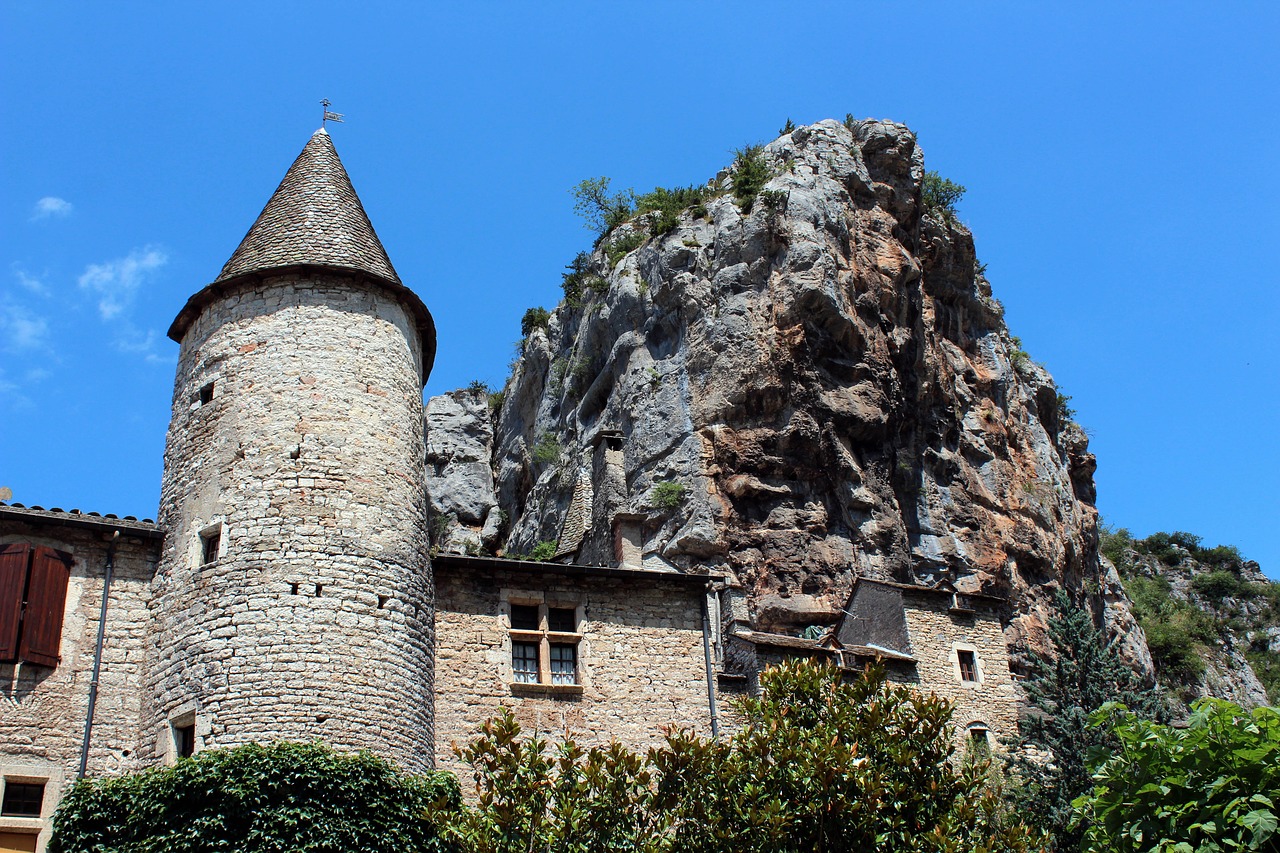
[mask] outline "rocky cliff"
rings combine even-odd
[[[430,401],[428,444],[436,483],[460,477],[446,444],[485,481],[479,462],[491,440],[493,492],[437,497],[438,546],[527,553],[539,545],[590,562],[610,560],[611,519],[626,518],[637,527],[647,565],[723,573],[742,591],[743,617],[763,629],[787,632],[834,621],[857,574],[923,582],[948,576],[961,588],[1009,597],[1008,641],[1015,656],[1044,646],[1044,623],[1054,587],[1088,598],[1140,667],[1151,665],[1117,576],[1099,565],[1092,454],[1050,376],[1010,335],[975,254],[973,237],[944,202],[930,201],[922,151],[907,127],[884,121],[827,121],[795,129],[737,161],[691,195],[695,202],[679,212],[642,212],[615,226],[574,266],[568,298],[543,321],[530,323],[489,437],[483,396],[462,392]]]
[[[1106,530],[1102,538],[1105,566],[1115,565],[1145,633],[1159,679],[1173,698],[1188,703],[1201,696],[1224,698],[1248,708],[1280,702],[1280,585],[1269,581],[1256,562],[1245,560],[1233,546],[1202,547],[1199,537],[1184,532],[1158,533],[1137,541],[1125,530]]]

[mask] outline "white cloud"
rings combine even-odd
[[[120,314],[132,301],[139,287],[147,277],[165,265],[168,259],[162,249],[152,246],[132,250],[127,257],[88,266],[78,279],[79,286],[97,295],[100,314],[104,320],[110,320]]]
[[[164,355],[156,351],[156,345],[161,339],[159,334],[154,330],[149,330],[145,333],[140,331],[126,320],[119,329],[114,341],[114,345],[119,351],[132,354],[141,355],[146,362],[152,364],[176,364],[176,353]]]
[[[48,324],[45,319],[12,302],[7,301],[0,304],[0,340],[3,340],[5,348],[12,351],[23,351],[43,348],[47,344]]]
[[[47,196],[37,200],[30,218],[33,222],[53,218],[64,218],[70,215],[73,209],[73,205],[64,199],[52,196]]]
[[[32,275],[22,269],[15,263],[12,268],[19,284],[25,289],[33,293],[40,295],[47,295],[49,291],[43,280]]]

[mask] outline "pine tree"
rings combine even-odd
[[[1056,616],[1049,621],[1048,633],[1057,657],[1032,656],[1031,676],[1024,685],[1032,709],[1023,721],[1014,766],[1023,783],[1010,791],[1015,806],[1028,822],[1053,835],[1056,850],[1078,850],[1082,832],[1081,828],[1069,828],[1073,799],[1093,787],[1085,759],[1090,747],[1114,745],[1111,733],[1089,725],[1090,714],[1109,701],[1118,701],[1142,717],[1164,719],[1168,713],[1157,691],[1145,687],[1102,636],[1087,608],[1077,607],[1061,589],[1055,599]],[[1049,761],[1036,759],[1034,751],[1050,753]]]

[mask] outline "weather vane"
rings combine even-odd
[[[323,109],[322,129],[327,121],[333,121],[339,123],[343,123],[343,115],[338,113],[332,112],[328,109],[332,103],[326,98],[321,101]]]

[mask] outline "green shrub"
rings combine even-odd
[[[1125,551],[1133,547],[1134,541],[1130,531],[1125,528],[1112,528],[1100,522],[1099,529],[1100,550],[1111,562],[1119,568],[1123,567],[1125,563]]]
[[[1175,615],[1168,617],[1160,616],[1141,619],[1140,623],[1146,636],[1148,648],[1162,681],[1174,685],[1187,686],[1195,683],[1204,672],[1205,666],[1196,649],[1196,636],[1187,619]]]
[[[69,790],[54,815],[51,853],[185,853],[305,851],[336,853],[352,850],[425,853],[444,849],[425,813],[429,807],[442,817],[459,809],[457,781],[447,772],[413,777],[368,752],[344,755],[318,743],[281,743],[207,750],[174,765],[120,776],[80,781]]]
[[[1238,570],[1243,565],[1244,559],[1237,547],[1228,545],[1218,545],[1210,549],[1197,549],[1196,554],[1198,560],[1206,564],[1224,567],[1234,567]]]
[[[632,216],[635,200],[634,191],[630,189],[617,193],[609,193],[611,179],[607,177],[583,179],[570,191],[575,200],[574,211],[584,218],[585,227],[593,231],[599,236],[604,236]]]
[[[1191,585],[1194,590],[1208,601],[1220,603],[1223,599],[1252,593],[1252,589],[1245,589],[1249,586],[1237,575],[1229,571],[1219,569],[1211,572],[1197,575],[1192,578]]]
[[[580,305],[585,291],[589,290],[599,293],[607,289],[607,283],[601,277],[590,272],[591,257],[587,252],[579,252],[566,268],[567,272],[562,275],[562,287],[565,297],[566,303],[575,307]]]
[[[785,210],[789,196],[788,192],[780,190],[764,190],[758,196],[770,213],[778,213]]]
[[[1059,390],[1056,395],[1056,406],[1058,421],[1059,425],[1064,425],[1073,420],[1076,414],[1076,410],[1068,405],[1072,396],[1062,394]]]
[[[1246,653],[1246,658],[1254,672],[1265,688],[1269,702],[1273,705],[1280,706],[1280,652],[1271,651],[1264,642],[1250,648]]]
[[[678,223],[678,216],[683,210],[701,205],[708,195],[706,187],[689,187],[670,189],[658,187],[651,192],[639,197],[636,202],[636,214],[657,213],[650,220],[648,227],[651,235],[658,236],[668,233],[674,229]]]
[[[471,853],[612,853],[796,853],[800,851],[889,850],[904,853],[979,851],[1029,853],[1039,839],[1002,811],[985,775],[987,763],[955,761],[949,703],[888,682],[880,666],[853,677],[832,665],[800,661],[769,668],[760,675],[761,696],[740,702],[741,729],[716,740],[678,729],[645,755],[618,744],[587,749],[568,739],[555,744],[524,733],[509,710],[485,724],[479,736],[459,752],[475,779],[476,800],[438,815],[442,835]]]
[[[784,126],[779,131],[779,136],[790,134],[796,129],[796,126],[790,117],[788,117],[785,122]]]
[[[491,414],[497,415],[501,410],[505,401],[505,390],[500,390],[488,394],[488,404]]]
[[[1198,699],[1184,729],[1144,720],[1121,706],[1109,705],[1094,716],[1094,724],[1111,732],[1118,746],[1090,756],[1095,785],[1075,802],[1076,823],[1085,828],[1083,849],[1092,853],[1123,853],[1217,851],[1255,851],[1271,853],[1280,849],[1280,801],[1280,710],[1261,707],[1250,712],[1224,700]]]
[[[491,391],[485,382],[478,380],[474,380],[465,387],[466,392],[474,396],[485,395],[487,396]]]
[[[743,147],[735,152],[734,171],[732,177],[732,191],[739,205],[744,213],[750,213],[755,199],[772,175],[763,152],[763,145],[756,144]]]
[[[682,484],[670,481],[656,483],[651,492],[651,500],[655,507],[669,511],[673,511],[679,508],[683,500],[687,488]]]
[[[967,191],[965,187],[942,177],[936,171],[927,171],[922,182],[922,200],[925,211],[942,214],[948,221],[955,216],[955,206]]]
[[[523,337],[527,338],[536,329],[547,330],[549,325],[550,313],[545,309],[541,307],[530,307],[524,314],[521,321],[521,332]]]
[[[647,237],[643,231],[635,230],[613,240],[605,246],[605,252],[611,267],[615,267],[626,255],[633,251],[645,242]]]
[[[559,461],[564,449],[554,435],[549,432],[545,432],[539,438],[532,451],[532,456],[535,462],[544,465],[549,465]]]
[[[541,562],[546,562],[552,559],[558,548],[558,543],[554,540],[544,540],[535,545],[529,555],[530,560]]]
[[[858,126],[858,121],[852,113],[846,113],[843,123],[848,130],[852,131]]]

